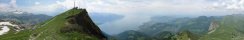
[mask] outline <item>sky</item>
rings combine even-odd
[[[109,34],[117,34],[125,30],[134,30],[138,28],[135,26],[138,26],[150,20],[150,17],[155,16],[217,16],[234,14],[238,14],[244,11],[244,0],[0,0],[0,12],[6,12],[19,10],[21,11],[28,12],[36,14],[45,14],[53,16],[61,13],[74,7],[74,3],[75,1],[75,6],[81,8],[86,8],[88,12],[105,13],[110,13],[115,14],[122,15],[125,17],[120,20],[99,25],[102,30]]]
[[[244,9],[244,0],[0,0],[0,11],[7,11],[11,10],[12,11],[19,10],[33,13],[37,13],[51,15],[55,15],[60,14],[56,12],[61,12],[69,9],[73,7],[74,5],[74,1],[76,2],[75,6],[77,6],[81,8],[85,8],[90,12],[98,12],[113,13],[123,15],[129,15],[133,14],[138,15],[175,15],[179,14],[190,15],[210,15],[208,14],[215,15],[231,14],[233,14],[228,12],[242,12]],[[218,12],[216,13],[208,13],[210,12]],[[207,13],[201,13],[203,12],[209,12]],[[217,13],[219,12],[224,12],[222,13]],[[14,9],[16,10],[13,10]],[[227,12],[229,13],[226,13]]]

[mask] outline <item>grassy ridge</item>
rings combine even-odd
[[[22,31],[18,32],[20,33],[15,34],[11,32],[8,33],[8,34],[0,36],[0,40],[29,40],[27,39],[36,40],[99,40],[93,36],[90,36],[84,33],[73,32],[67,33],[62,33],[61,34],[60,29],[64,27],[67,20],[64,18],[67,18],[69,16],[75,15],[81,12],[81,10],[75,8],[70,10],[69,10],[61,14],[56,16],[53,18],[45,22],[35,26],[35,29],[29,29]]]
[[[216,31],[210,34],[208,34],[201,38],[200,40],[243,40],[244,38],[244,34],[236,30],[239,28],[244,27],[243,24],[244,24],[244,20],[242,15],[228,15],[230,16],[225,16],[223,20],[222,18],[220,25],[219,23],[220,27],[216,29]]]

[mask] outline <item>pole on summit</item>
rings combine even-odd
[[[74,9],[75,7],[75,0],[74,1]]]
[[[75,0],[74,0],[74,4],[72,16],[73,15],[75,14],[75,8],[76,10],[75,4]]]

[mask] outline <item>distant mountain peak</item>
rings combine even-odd
[[[13,13],[18,14],[23,14],[25,12],[18,10],[14,11],[13,12]]]

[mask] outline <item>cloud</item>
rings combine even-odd
[[[210,10],[207,8],[212,6],[211,2],[210,2],[203,0],[141,0],[143,1],[139,0],[109,0],[105,1],[97,0],[95,1],[91,1],[91,2],[86,5],[88,5],[87,8],[89,11],[102,12],[110,12],[119,14],[128,15],[135,14],[139,15],[137,14],[146,15],[159,15],[157,14],[164,15],[173,15],[175,14],[171,14],[169,13],[179,12],[183,12],[187,13],[188,11],[188,13],[197,12],[206,11]]]
[[[75,7],[84,8],[85,6],[85,4],[83,0],[66,0],[62,2],[60,1],[56,1],[56,3],[67,9],[73,8],[75,5]]]
[[[16,1],[17,0],[11,0],[10,3],[11,6],[9,7],[13,8],[17,8]]]
[[[217,7],[216,8],[224,9],[233,10],[244,10],[244,0],[219,0],[219,2],[215,2],[215,4],[213,4]]]
[[[1,4],[0,7],[0,11],[2,11],[9,12],[18,10],[32,13],[37,13],[46,14],[50,15],[50,13],[55,14],[59,14],[60,12],[70,9],[74,7],[74,3],[75,1],[75,6],[78,7],[84,8],[85,6],[84,7],[84,2],[81,0],[75,0],[77,1],[72,0],[68,0],[60,1],[62,0],[57,0],[46,5],[47,4],[42,4],[42,2],[45,3],[45,0],[44,2],[42,1],[43,2],[37,1],[32,1],[34,2],[31,1],[29,2],[35,5],[27,4],[31,6],[23,6],[19,5],[21,6],[16,5],[16,0],[12,0],[8,3],[0,3]],[[19,2],[21,2],[20,0]],[[59,13],[57,13],[58,11]]]
[[[86,9],[90,12],[99,12],[112,13],[124,15],[129,15],[133,14],[138,15],[138,14],[143,15],[173,15],[178,14],[174,12],[176,12],[186,14],[190,14],[195,13],[195,14],[199,12],[212,12],[217,11],[215,10],[222,11],[227,9],[231,9],[240,10],[244,9],[243,5],[244,1],[242,0],[206,0],[62,0],[64,1],[59,0],[55,0],[49,4],[47,5],[42,4],[42,2],[36,1],[32,4],[36,4],[34,5],[22,7],[18,7],[16,4],[16,0],[12,0],[7,4],[1,5],[1,9],[6,9],[6,8],[11,9],[20,9],[26,11],[35,13],[38,12],[47,12],[60,11],[60,9],[65,10],[67,10],[74,7],[74,3],[75,1],[75,6],[82,8],[88,8]],[[5,8],[3,8],[4,6]],[[41,8],[43,9],[40,9]]]
[[[38,5],[27,7],[22,7],[22,11],[24,11],[34,13],[43,13],[41,14],[51,13],[57,11],[60,7],[61,9],[60,5],[56,4],[51,4],[49,5]]]
[[[25,11],[33,13],[37,13],[48,14],[50,13],[55,14],[59,14],[54,12],[57,12],[58,10],[58,12],[70,9],[71,8],[72,8],[74,3],[73,2],[75,1],[70,0],[66,0],[64,1],[58,1],[54,2],[51,4],[45,5],[41,5],[41,3],[39,2],[35,2],[35,5],[27,7],[25,7],[21,8]],[[78,3],[77,2],[77,4],[78,4]],[[63,10],[60,10],[61,9]]]
[[[4,12],[8,11],[3,9],[10,9],[5,7],[9,7],[9,5],[1,3],[0,4],[0,12]]]
[[[8,3],[0,3],[0,12],[6,12],[11,11],[15,11],[17,7],[16,2],[16,0],[12,0]]]
[[[204,15],[208,16],[209,15],[213,16],[220,15],[226,15],[239,13],[243,11],[244,10],[239,10],[244,8],[243,6],[243,2],[244,0],[233,0],[235,1],[227,0],[91,0],[87,2],[87,7],[88,11],[93,12],[99,12],[112,13],[124,15],[133,15],[150,16],[161,15],[165,16],[170,15],[190,15],[199,16]]]
[[[85,8],[85,5],[83,4],[85,4],[83,0],[68,0],[60,1],[58,0],[56,1],[51,4],[45,5],[41,5],[41,2],[35,2],[36,5],[35,5],[28,7],[24,7],[23,10],[34,13],[40,13],[41,11],[42,14],[46,14],[51,15],[48,13],[51,13],[55,15],[56,15],[66,10],[68,10],[74,7],[74,6],[77,7],[81,8]],[[40,5],[37,5],[38,4]]]

